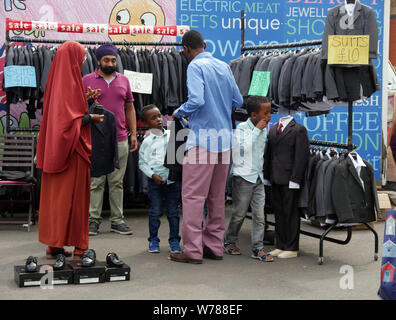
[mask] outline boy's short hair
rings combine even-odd
[[[158,110],[158,107],[157,106],[153,104],[150,104],[145,106],[141,109],[140,114],[140,116],[142,121],[146,121],[147,112],[151,110],[157,108]]]
[[[182,41],[182,45],[185,46],[189,47],[193,49],[197,49],[205,47],[204,46],[204,40],[200,32],[196,30],[188,30],[183,36]]]
[[[261,104],[270,103],[269,99],[267,97],[261,96],[250,96],[247,101],[247,111],[250,117],[253,112],[258,113],[259,113],[261,105]]]

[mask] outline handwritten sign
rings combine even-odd
[[[147,94],[151,94],[152,92],[153,74],[149,73],[142,73],[126,70],[125,69],[124,74],[129,80],[131,87],[132,92],[137,93]]]
[[[37,87],[36,81],[36,77],[35,68],[32,66],[8,66],[4,68],[4,88],[15,87]]]
[[[343,65],[369,65],[369,35],[330,35],[328,43],[328,64]]]
[[[270,72],[266,71],[254,71],[248,95],[267,96],[270,83]]]

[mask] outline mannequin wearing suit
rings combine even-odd
[[[292,117],[288,116],[283,118],[270,129],[267,147],[264,157],[264,178],[268,184],[270,183],[272,187],[272,202],[275,216],[276,246],[276,250],[272,251],[271,255],[281,258],[289,258],[296,257],[299,247],[300,216],[298,206],[298,202],[300,191],[300,187],[303,181],[309,158],[309,142],[307,132],[304,126],[297,123]]]

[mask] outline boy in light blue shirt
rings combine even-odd
[[[169,224],[170,232],[168,239],[171,253],[181,253],[179,230],[179,203],[181,195],[181,189],[180,182],[175,182],[168,180],[169,170],[164,167],[164,163],[170,132],[163,129],[163,121],[162,116],[158,108],[154,105],[146,105],[141,112],[143,121],[150,129],[149,135],[145,137],[139,151],[139,168],[148,178],[148,196],[150,201],[149,222],[149,252],[154,253],[160,252],[158,233],[160,225],[160,218],[162,215],[162,202],[165,197],[166,205],[166,213]]]
[[[267,126],[271,117],[271,106],[269,101],[266,97],[254,96],[250,96],[247,102],[247,111],[250,117],[246,122],[240,123],[234,133],[232,154],[233,160],[232,172],[233,176],[232,187],[232,197],[233,203],[232,216],[225,236],[224,251],[229,254],[234,255],[240,255],[241,251],[237,246],[238,238],[238,234],[242,225],[250,204],[252,211],[252,249],[253,253],[251,257],[260,261],[269,262],[273,261],[272,256],[264,251],[264,246],[263,242],[265,227],[264,210],[265,196],[263,170],[264,156],[264,151],[267,141]]]

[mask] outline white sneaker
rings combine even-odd
[[[298,253],[298,251],[283,251],[282,253],[278,255],[278,258],[293,258],[297,257]]]
[[[270,252],[271,257],[272,256],[275,257],[279,256],[279,253],[280,255],[283,251],[279,249],[276,249]]]

